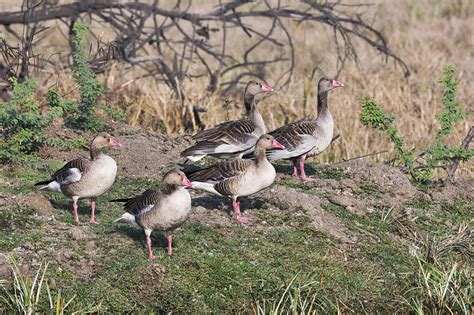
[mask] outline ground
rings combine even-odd
[[[110,199],[128,197],[149,188],[159,187],[163,173],[181,162],[179,152],[191,142],[188,136],[171,138],[118,124],[112,132],[123,144],[123,148],[109,151],[120,167],[115,185],[98,200],[98,225],[88,225],[90,211],[88,201],[81,201],[79,207],[80,225],[74,226],[70,201],[61,195],[37,192],[34,183],[45,179],[68,159],[80,155],[87,155],[87,151],[42,150],[40,159],[26,167],[2,167],[0,206],[0,277],[9,280],[12,276],[7,257],[14,256],[22,273],[34,275],[42,261],[50,262],[46,277],[53,293],[59,290],[66,300],[73,299],[68,308],[72,310],[108,312],[154,311],[167,312],[253,312],[274,307],[289,285],[298,289],[302,296],[314,298],[318,309],[323,313],[337,310],[360,312],[410,310],[408,303],[403,301],[415,273],[416,261],[409,253],[416,236],[431,234],[440,238],[455,233],[463,222],[472,223],[474,180],[462,180],[454,184],[422,191],[413,186],[401,172],[391,166],[360,159],[329,165],[307,165],[308,173],[318,180],[310,183],[304,183],[292,177],[290,163],[277,162],[278,177],[272,187],[242,201],[242,210],[254,219],[252,224],[243,226],[230,219],[230,200],[192,191],[193,205],[191,218],[175,232],[175,249],[171,258],[165,254],[166,240],[158,231],[153,234],[153,246],[160,259],[150,262],[147,258],[144,234],[140,228],[111,222],[122,214],[121,204],[109,203]],[[43,308],[47,309],[46,297]]]

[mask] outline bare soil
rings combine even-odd
[[[254,222],[245,228],[255,229],[263,233],[267,230],[273,228],[267,221],[258,219],[260,214],[266,213],[276,217],[289,212],[300,212],[309,218],[314,228],[330,236],[339,242],[341,249],[348,245],[355,244],[365,232],[348,226],[345,222],[322,206],[331,204],[341,207],[358,216],[370,215],[377,206],[393,207],[394,215],[401,212],[409,214],[410,209],[404,209],[404,204],[418,198],[426,198],[454,202],[460,197],[474,199],[474,180],[465,180],[432,189],[427,193],[421,191],[412,185],[405,175],[393,167],[363,159],[359,159],[332,165],[322,165],[308,171],[313,174],[320,168],[326,168],[344,174],[343,178],[317,178],[315,182],[303,183],[289,175],[289,167],[277,166],[279,172],[283,169],[284,173],[278,173],[277,179],[273,186],[253,196],[242,199],[241,208],[245,214],[253,217]],[[33,256],[38,262],[46,255],[55,259],[59,264],[72,271],[76,276],[87,279],[91,277],[94,266],[94,257],[103,253],[98,253],[94,231],[86,224],[75,226],[55,220],[56,207],[69,212],[69,204],[53,204],[44,196],[35,192],[20,196],[5,194],[0,197],[0,205],[4,208],[13,205],[27,205],[39,210],[34,219],[43,222],[45,236],[44,241],[52,246],[37,248],[28,242],[13,250],[20,259],[30,260]],[[115,158],[119,167],[119,176],[126,178],[146,178],[160,180],[164,172],[184,161],[178,154],[191,143],[189,136],[169,137],[165,135],[132,128],[125,125],[116,125],[113,133],[124,146],[117,150],[110,150],[108,154]],[[190,220],[219,229],[222,236],[231,233],[226,227],[236,223],[230,217],[230,199],[213,196],[193,190],[193,210]],[[42,151],[42,157],[62,160],[88,155],[86,151],[77,150],[65,151],[50,148]],[[149,266],[143,276],[148,276],[152,279],[161,279],[164,266],[157,263]],[[4,253],[0,253],[0,277],[8,278],[9,272]],[[136,241],[129,237],[123,237],[124,245]]]

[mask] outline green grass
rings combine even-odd
[[[254,212],[257,222],[267,222],[257,228],[243,227],[233,222],[229,225],[209,226],[192,219],[174,233],[174,252],[171,258],[165,254],[166,241],[163,234],[155,232],[152,237],[155,254],[162,258],[153,262],[147,260],[144,232],[138,227],[111,223],[122,214],[121,203],[108,203],[110,199],[132,196],[148,188],[160,187],[160,183],[146,178],[118,178],[114,185],[97,203],[99,225],[90,226],[94,234],[93,239],[73,240],[66,231],[44,228],[48,224],[55,224],[34,219],[36,210],[28,207],[11,206],[0,212],[0,252],[9,252],[28,241],[37,249],[47,250],[42,259],[50,261],[46,276],[54,290],[60,290],[62,297],[66,301],[74,297],[67,310],[94,310],[102,312],[153,312],[198,313],[206,312],[237,313],[289,312],[292,304],[307,303],[296,307],[301,311],[311,308],[322,313],[342,311],[354,313],[411,310],[401,299],[418,265],[416,259],[409,254],[409,246],[400,242],[394,235],[402,235],[385,206],[376,207],[372,214],[365,216],[356,215],[339,206],[322,202],[322,207],[343,221],[350,232],[357,236],[357,244],[344,245],[329,235],[314,228],[304,208],[294,208],[283,202],[277,205],[283,213],[278,216],[264,209]],[[416,209],[418,218],[410,223],[412,228],[446,235],[472,214],[472,204],[463,200],[433,204],[426,200],[418,200],[406,205]],[[4,172],[4,177],[14,183],[11,192],[17,195],[24,195],[34,190],[33,183],[43,178],[62,162],[36,163],[28,169]],[[91,261],[93,265],[91,278],[81,277],[73,267],[56,260],[55,251],[62,248],[71,248],[73,261]],[[53,209],[54,218],[64,226],[73,225],[69,199],[57,194],[44,193],[46,197],[58,204],[60,209]],[[310,194],[317,193],[308,185],[284,179],[279,183]],[[88,201],[80,201],[80,220],[87,223],[90,213]],[[376,198],[377,192],[371,185],[360,187],[366,198]],[[47,310],[46,296],[40,303],[43,311]],[[93,246],[93,256],[89,255],[89,246]]]

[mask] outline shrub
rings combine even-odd
[[[40,146],[46,144],[51,144],[51,140],[45,132],[44,129],[51,123],[54,118],[59,117],[62,113],[62,109],[58,107],[51,108],[47,113],[41,115],[39,104],[35,99],[36,87],[36,82],[32,79],[28,79],[21,83],[17,83],[16,78],[10,78],[13,88],[13,95],[11,100],[6,103],[2,103],[0,109],[0,125],[4,136],[0,140],[0,160],[4,161],[7,160],[18,162],[27,160],[30,154],[34,152]]]
[[[441,114],[436,117],[441,126],[433,142],[427,149],[423,150],[416,156],[414,151],[410,151],[405,147],[403,138],[399,131],[393,125],[395,118],[386,114],[381,110],[379,105],[373,100],[365,98],[360,101],[362,108],[360,119],[363,124],[387,133],[393,143],[398,153],[398,158],[403,170],[411,175],[414,181],[425,187],[429,184],[432,179],[434,169],[439,168],[446,170],[450,181],[454,171],[451,166],[460,161],[465,161],[474,156],[474,150],[470,150],[462,147],[451,147],[446,144],[446,138],[452,131],[455,123],[464,119],[465,115],[460,108],[460,104],[456,98],[458,83],[454,76],[455,69],[450,66],[445,68],[442,78],[440,82],[444,88],[442,102],[443,106],[443,110]]]
[[[73,30],[74,34],[71,38],[71,42],[73,47],[73,58],[74,62],[73,75],[74,79],[79,86],[80,102],[79,106],[75,107],[71,106],[68,111],[68,115],[66,121],[67,126],[84,130],[100,131],[104,129],[104,122],[96,115],[97,103],[97,99],[104,95],[104,90],[101,84],[97,80],[95,74],[90,67],[88,63],[86,39],[85,38],[89,31],[89,24],[79,21],[74,24]]]

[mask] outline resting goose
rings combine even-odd
[[[270,135],[264,134],[259,139],[255,147],[255,160],[245,160],[239,159],[235,160],[218,162],[213,166],[189,173],[189,178],[192,182],[193,189],[200,189],[222,196],[230,196],[232,199],[232,208],[235,220],[241,223],[249,223],[249,219],[241,215],[239,197],[251,195],[263,189],[268,187],[273,183],[276,174],[273,166],[268,160],[266,156],[266,149],[273,148],[284,149],[284,147]]]
[[[167,231],[168,251],[168,255],[172,255],[172,231],[184,223],[190,214],[191,208],[191,196],[184,187],[192,187],[190,182],[182,171],[176,170],[171,170],[163,176],[162,187],[158,190],[148,189],[140,195],[131,198],[111,200],[111,202],[125,202],[124,208],[126,212],[118,219],[113,222],[135,223],[143,228],[146,236],[146,242],[149,254],[149,259],[152,260],[157,258],[153,253],[151,246],[151,234],[154,230]]]
[[[204,130],[192,137],[197,143],[182,152],[181,156],[193,161],[197,161],[208,155],[221,158],[226,158],[232,156],[242,157],[245,153],[249,153],[252,149],[260,136],[266,133],[266,126],[255,102],[255,96],[264,92],[272,92],[273,88],[265,84],[254,81],[250,81],[246,87],[244,95],[244,102],[248,117],[248,119],[235,120],[222,123],[210,129]]]
[[[91,200],[91,215],[90,224],[96,224],[94,215],[96,204],[96,198],[106,192],[114,183],[117,171],[117,166],[115,160],[111,157],[102,153],[100,150],[106,147],[121,147],[121,144],[114,138],[106,133],[99,133],[92,140],[90,146],[90,159],[84,158],[80,158],[67,162],[62,168],[55,172],[50,180],[39,182],[34,185],[44,185],[38,189],[53,192],[58,192],[62,193],[73,200],[73,211],[75,224],[79,223],[78,213],[77,211],[78,207],[77,203],[79,199],[88,198]]]
[[[318,83],[317,112],[317,117],[313,120],[303,120],[286,125],[279,128],[270,133],[276,140],[285,146],[285,150],[271,150],[267,151],[267,156],[270,161],[282,159],[292,159],[294,168],[293,176],[298,177],[297,165],[299,162],[300,172],[300,178],[305,181],[313,180],[307,177],[304,170],[304,161],[309,157],[320,154],[328,147],[332,140],[334,125],[332,116],[328,108],[328,92],[336,88],[345,86],[340,82],[333,79],[321,78]]]

